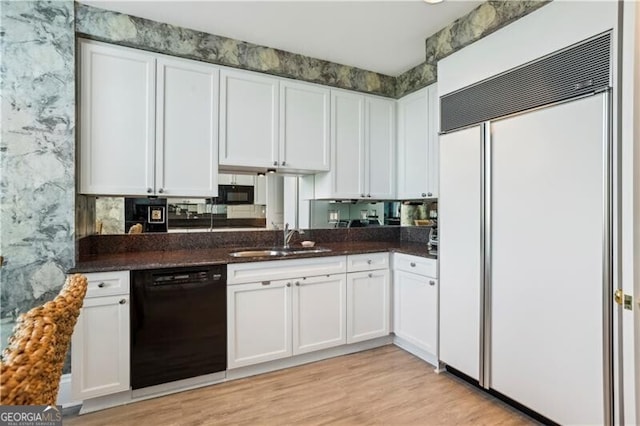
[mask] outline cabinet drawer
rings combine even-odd
[[[355,272],[381,269],[385,269],[389,267],[389,252],[384,252],[382,253],[370,253],[347,256],[347,272]]]
[[[233,284],[259,282],[300,277],[307,277],[340,273],[346,273],[346,256],[330,256],[328,257],[266,261],[246,263],[230,264],[227,267],[227,284]]]
[[[430,259],[416,256],[395,253],[393,261],[393,269],[396,270],[404,271],[431,277],[437,277],[437,261],[434,259]]]
[[[129,294],[130,290],[130,275],[129,271],[116,271],[114,272],[101,272],[84,274],[88,280],[87,292],[85,297],[88,298],[112,295],[120,295]]]

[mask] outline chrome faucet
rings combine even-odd
[[[285,248],[289,248],[289,243],[293,235],[296,231],[301,235],[304,234],[304,231],[299,229],[289,229],[289,225],[290,224],[286,223],[283,228],[283,247]]]

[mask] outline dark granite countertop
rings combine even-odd
[[[355,241],[351,242],[336,242],[318,243],[318,247],[330,248],[331,252],[294,254],[281,257],[249,257],[241,258],[231,257],[228,253],[241,250],[255,250],[263,247],[232,247],[186,250],[150,251],[118,253],[103,254],[85,257],[80,261],[68,272],[73,273],[85,273],[124,270],[134,270],[173,267],[181,267],[277,260],[357,254],[389,251],[436,259],[436,255],[430,254],[425,243],[405,242],[396,242]]]

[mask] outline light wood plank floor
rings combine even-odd
[[[123,425],[285,425],[292,424],[316,425],[331,424],[354,425],[518,425],[535,424],[532,420],[462,381],[448,374],[435,374],[431,366],[395,346],[389,345],[380,348],[288,369],[157,398],[81,416],[64,417],[64,426]]]

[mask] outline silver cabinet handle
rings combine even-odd
[[[364,192],[363,194],[362,192],[361,197],[364,198],[365,196]]]
[[[99,288],[104,288],[106,284],[104,282],[100,282],[98,285]]]
[[[411,262],[410,265],[411,267],[415,267],[416,265],[416,263],[415,262]]]
[[[300,282],[295,282],[296,287],[297,286],[300,286]]]
[[[161,194],[164,192],[163,188],[161,188],[157,191]]]
[[[291,287],[291,283],[289,282],[287,282],[286,285],[287,287]]]
[[[126,304],[126,299],[121,299],[119,302],[119,304],[123,305]]]
[[[435,281],[434,280],[430,280],[429,283],[430,286],[434,286],[435,285]]]
[[[421,195],[422,197],[426,197],[428,195],[426,193],[422,193]]]
[[[273,163],[274,166],[277,166],[278,164],[277,160],[276,162],[275,160]]]
[[[371,274],[370,272],[368,275],[369,278],[372,278],[373,276],[372,272]]]
[[[152,193],[152,188],[147,188],[147,191],[146,192],[150,194]]]
[[[271,283],[271,281],[262,281],[261,283],[263,286],[270,285]]]
[[[371,198],[371,194],[367,194],[367,197],[370,198]]]
[[[431,196],[432,196],[432,193],[430,192],[426,195]]]
[[[284,166],[286,165],[286,161],[282,161],[281,165]]]
[[[367,259],[367,264],[371,265],[372,264],[372,260],[370,258],[368,261]]]

